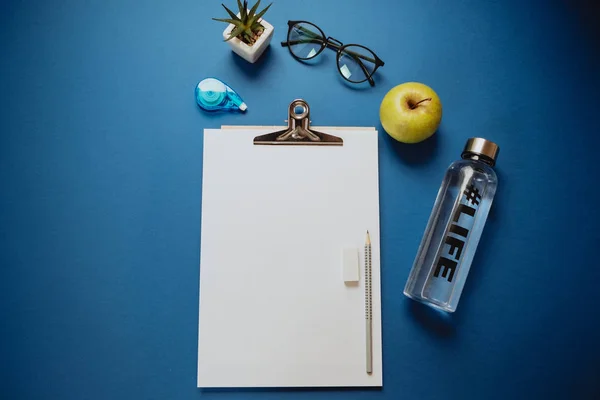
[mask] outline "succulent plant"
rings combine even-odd
[[[260,2],[259,0],[248,11],[248,1],[237,0],[237,4],[239,9],[239,17],[222,3],[222,5],[231,18],[223,19],[213,18],[213,20],[235,25],[234,28],[231,32],[229,37],[224,41],[228,41],[236,37],[237,37],[248,45],[253,45],[263,32],[265,28],[261,25],[260,20],[272,4],[270,4],[261,11],[257,13]]]

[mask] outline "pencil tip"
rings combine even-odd
[[[370,239],[370,235],[368,229],[367,232],[367,236],[366,240],[367,244],[370,244],[371,243]]]

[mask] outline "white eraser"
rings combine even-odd
[[[342,252],[342,273],[344,282],[348,283],[357,282],[359,281],[359,254],[357,248],[344,248]]]

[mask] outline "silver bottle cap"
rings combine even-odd
[[[467,141],[461,156],[463,158],[472,158],[479,159],[493,166],[495,165],[496,161],[499,151],[499,146],[493,142],[487,140],[482,138],[469,138]]]

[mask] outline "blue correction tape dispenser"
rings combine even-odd
[[[203,109],[207,111],[245,111],[247,106],[239,95],[230,87],[223,82],[215,78],[206,78],[199,82],[195,90],[196,103]]]

